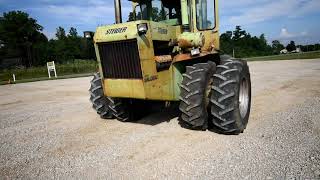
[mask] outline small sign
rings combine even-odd
[[[57,77],[57,75],[54,61],[50,62],[47,62],[48,75],[50,79],[51,77],[51,71],[53,71],[56,79]]]

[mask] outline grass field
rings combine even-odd
[[[261,61],[278,60],[286,60],[303,59],[313,59],[320,58],[320,51],[313,51],[311,52],[298,53],[288,54],[281,55],[269,56],[255,57],[249,58],[245,58],[246,60],[251,61]]]
[[[11,82],[12,80],[12,74],[15,74],[16,78],[16,83],[27,82],[43,80],[49,80],[48,75],[47,68],[48,67],[45,66],[41,67],[34,67],[26,69],[20,69],[4,70],[0,71],[0,84],[7,84],[10,78]],[[98,65],[96,61],[86,60],[75,60],[75,61],[71,63],[61,64],[56,64],[56,70],[59,78],[67,78],[90,75],[98,70]]]

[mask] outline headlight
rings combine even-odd
[[[144,24],[140,24],[137,26],[138,32],[139,35],[146,34],[148,30],[148,27],[146,23],[142,23]]]
[[[87,39],[92,39],[94,34],[93,32],[89,31],[85,31],[84,33],[84,37]]]

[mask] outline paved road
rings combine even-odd
[[[47,179],[167,179],[263,179],[296,178],[320,178],[320,59],[316,60],[255,62],[249,63],[252,73],[253,102],[252,111],[247,129],[243,134],[236,136],[226,136],[207,131],[205,132],[192,131],[180,128],[177,122],[176,111],[172,110],[167,110],[149,115],[137,123],[122,123],[115,120],[106,121],[99,118],[91,108],[88,98],[88,91],[90,78],[82,78],[52,81],[46,81],[13,85],[0,86],[0,178]]]

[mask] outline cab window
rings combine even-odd
[[[204,30],[213,29],[215,26],[215,0],[196,0],[196,6],[197,26],[198,30]]]
[[[136,9],[136,20],[151,20],[157,22],[172,22],[176,21],[178,23],[181,19],[180,4],[177,0],[173,2],[169,0],[146,0],[140,2]]]

